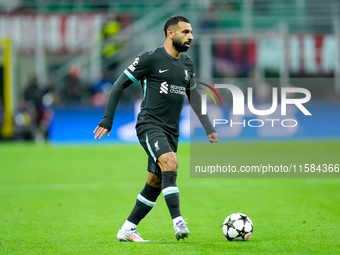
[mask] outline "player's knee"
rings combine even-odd
[[[168,162],[168,166],[166,170],[164,171],[177,171],[178,167],[178,161],[175,157],[174,159],[172,159]]]
[[[174,153],[168,153],[160,156],[159,160],[159,164],[161,168],[162,171],[177,171],[178,165],[178,161]]]
[[[162,171],[177,171],[178,165],[178,163],[176,159],[170,159],[168,160],[163,163],[163,167]]]

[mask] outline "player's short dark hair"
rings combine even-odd
[[[190,23],[190,21],[186,18],[182,16],[173,16],[169,18],[166,22],[164,26],[164,29],[165,37],[167,37],[167,29],[172,26],[176,25],[181,21],[188,23]]]

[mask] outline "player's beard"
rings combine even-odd
[[[185,52],[190,48],[185,45],[185,44],[189,42],[186,42],[182,43],[179,39],[175,38],[173,40],[173,45],[175,49],[179,52]]]

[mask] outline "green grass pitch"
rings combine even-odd
[[[340,250],[340,178],[299,179],[259,178],[255,179],[241,178],[226,179],[218,178],[208,179],[202,178],[198,179],[190,178],[190,145],[181,144],[178,151],[179,165],[178,183],[181,200],[181,210],[191,232],[190,237],[184,242],[175,240],[171,218],[161,195],[154,208],[140,224],[138,230],[144,238],[149,239],[151,243],[119,243],[116,239],[116,233],[129,214],[141,189],[146,181],[146,158],[143,149],[138,145],[37,146],[32,144],[0,144],[0,254],[251,254],[338,254]],[[278,158],[278,164],[289,162],[289,157],[299,155],[312,163],[314,159],[324,160],[328,163],[340,163],[340,142],[310,142],[274,143],[231,143],[232,149],[228,153],[228,157],[239,160],[246,156],[248,162],[266,156],[266,151],[275,154],[289,145],[289,151],[284,153],[284,157]],[[221,226],[225,218],[233,212],[241,212],[247,214],[254,222],[254,233],[248,242],[229,242],[222,234]],[[256,155],[241,155],[245,148],[249,151],[256,151]],[[265,153],[258,154],[259,148]]]

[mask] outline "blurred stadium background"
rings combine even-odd
[[[60,142],[86,142],[93,141],[92,131],[100,120],[113,82],[138,54],[163,44],[163,25],[166,19],[173,15],[184,15],[191,21],[194,31],[195,40],[188,54],[193,57],[199,78],[253,79],[259,102],[265,102],[270,86],[292,86],[305,87],[311,91],[312,97],[310,104],[314,118],[300,121],[299,130],[286,134],[278,133],[271,137],[339,138],[340,86],[340,3],[336,0],[204,0],[192,1],[170,0],[136,1],[72,0],[0,0],[0,140],[26,140]],[[138,111],[141,88],[135,84],[125,91],[117,113],[110,141],[135,141],[134,120]],[[189,139],[188,125],[181,125],[182,140]],[[189,106],[185,106],[182,118],[188,120]],[[229,135],[225,138],[242,138],[242,132]],[[262,134],[250,133],[247,138],[259,138]],[[300,82],[292,84],[293,80],[298,78]],[[276,79],[271,84],[268,79]]]
[[[224,163],[234,165],[289,165],[304,166],[309,164],[334,166],[339,163],[340,137],[340,4],[338,0],[154,0],[150,1],[122,0],[0,0],[0,254],[156,254],[227,254],[338,254],[340,249],[339,236],[340,185],[339,172],[334,170],[331,179],[319,169],[323,179],[311,172],[302,176],[262,176],[268,178],[231,178],[226,174],[221,178],[191,178],[190,171],[193,161],[222,159]],[[95,143],[109,146],[94,146],[93,130],[101,119],[111,86],[123,70],[142,52],[161,45],[164,41],[163,24],[171,15],[184,15],[192,22],[195,40],[187,53],[195,62],[198,77],[211,84],[215,81],[236,84],[246,93],[246,86],[254,86],[256,104],[271,104],[271,87],[297,86],[309,89],[313,98],[305,105],[313,116],[305,116],[295,107],[286,118],[299,120],[296,128],[277,129],[238,127],[232,130],[226,127],[219,129],[220,142],[212,147],[202,149],[192,157],[199,148],[180,141],[178,157],[180,163],[178,183],[181,191],[181,210],[188,219],[191,236],[185,243],[178,243],[174,238],[167,207],[164,199],[158,199],[156,207],[138,227],[142,236],[153,241],[148,245],[128,245],[116,242],[116,233],[133,206],[145,176],[146,161],[142,147],[137,144],[134,126],[142,93],[139,85],[132,85],[124,91],[110,135]],[[228,243],[222,235],[221,226],[225,217],[234,212],[245,212],[254,222],[254,234],[247,243]],[[206,139],[205,133],[195,121],[189,119],[190,107],[185,104],[180,129],[181,141],[188,141],[191,134]],[[230,95],[224,95],[223,107],[232,107]],[[210,102],[208,109],[221,114],[221,107]],[[261,118],[246,114],[245,118]]]

